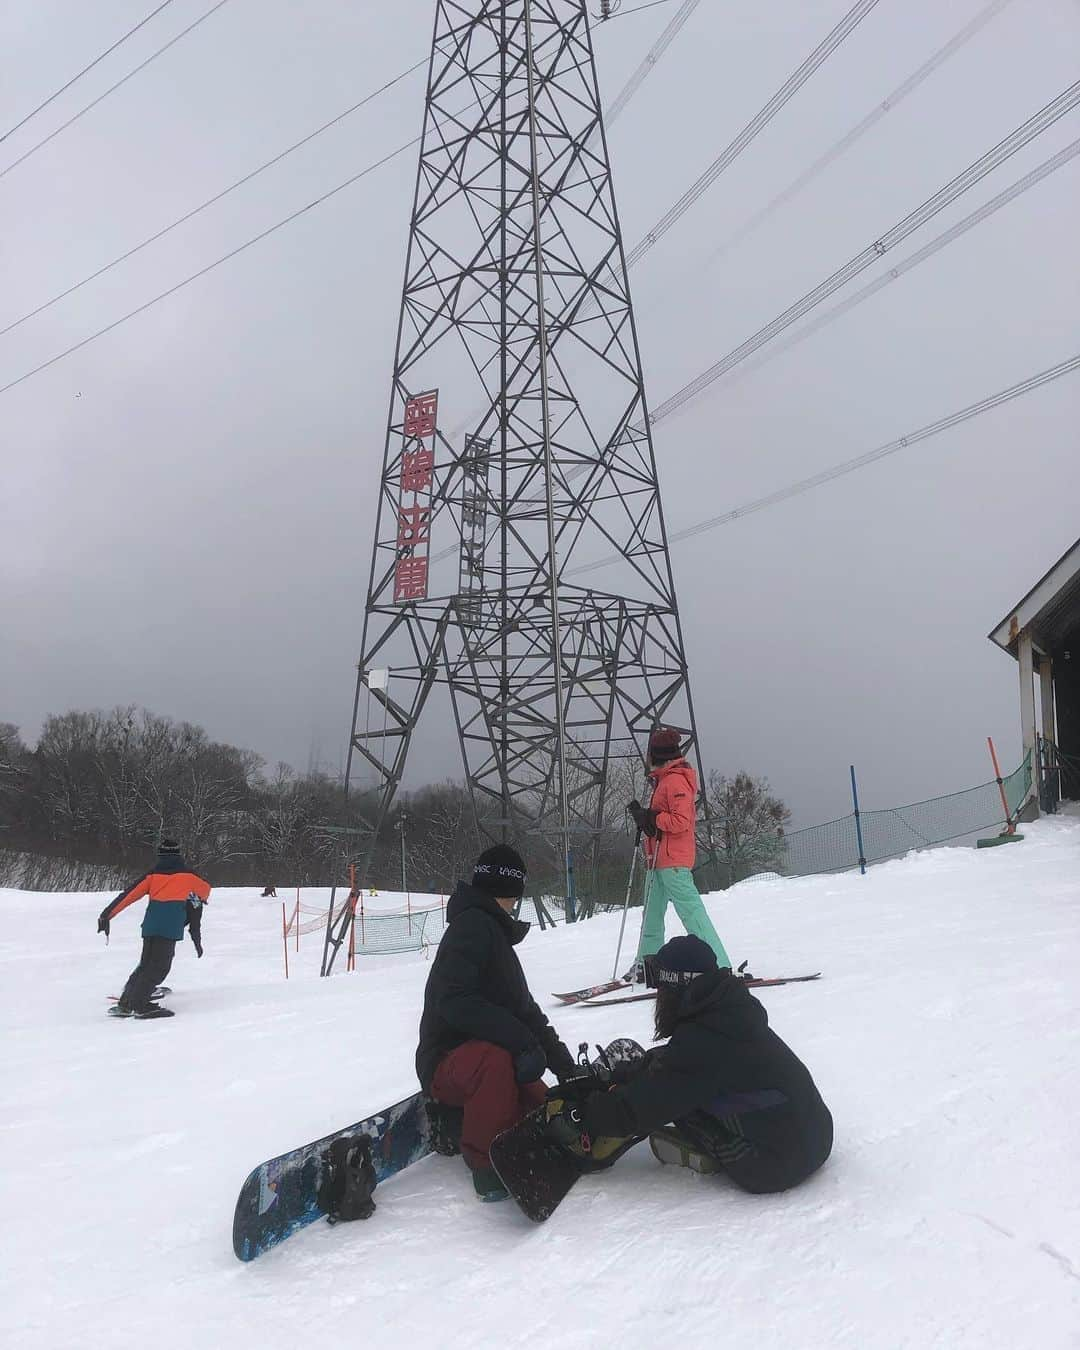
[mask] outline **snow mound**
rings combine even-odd
[[[547,1225],[533,1227],[511,1205],[478,1205],[460,1159],[428,1158],[377,1191],[378,1211],[368,1223],[313,1227],[246,1267],[230,1251],[231,1212],[241,1181],[256,1162],[350,1122],[415,1090],[411,1059],[428,963],[424,952],[358,959],[356,972],[318,980],[319,934],[305,935],[284,979],[280,905],[244,889],[215,892],[204,921],[205,959],[184,944],[169,979],[176,1018],[153,1023],[108,1020],[106,995],[118,993],[137,953],[137,910],[115,921],[109,947],[93,932],[103,896],[0,892],[6,1060],[4,1107],[6,1193],[0,1338],[9,1350],[207,1350],[283,1350],[312,1345],[471,1347],[576,1347],[753,1345],[754,1350],[932,1350],[1075,1350],[1080,1322],[1080,1007],[1080,821],[1056,819],[1024,827],[1025,841],[1007,850],[939,849],[855,874],[777,880],[711,897],[708,907],[732,955],[765,976],[824,970],[821,982],[761,991],[773,1024],[810,1067],[836,1119],[833,1159],[804,1187],[767,1199],[740,1194],[722,1180],[662,1167],[640,1146],[608,1173],[583,1180]],[[620,916],[531,934],[519,950],[535,993],[568,1043],[650,1038],[650,1004],[597,1009],[555,1007],[548,993],[593,982],[610,972]]]

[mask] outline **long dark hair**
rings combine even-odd
[[[674,1032],[678,1019],[678,1013],[685,990],[685,986],[664,984],[658,988],[654,1014],[654,1039],[661,1040],[669,1038]]]

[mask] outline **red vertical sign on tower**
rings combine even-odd
[[[394,602],[407,602],[427,599],[432,489],[438,402],[438,390],[415,395],[406,402],[403,423],[403,441],[397,519]]]

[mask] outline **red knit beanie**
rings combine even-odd
[[[680,757],[679,733],[675,730],[670,728],[658,728],[651,733],[648,745],[649,758],[655,764],[668,762]]]

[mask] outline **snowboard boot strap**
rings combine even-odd
[[[580,1162],[588,1158],[592,1148],[592,1141],[582,1122],[578,1107],[570,1101],[560,1097],[554,1097],[546,1102],[546,1133],[549,1139],[558,1144]]]
[[[378,1181],[371,1157],[371,1140],[366,1134],[334,1140],[323,1156],[324,1176],[318,1192],[317,1201],[319,1208],[326,1212],[328,1223],[333,1224],[343,1221],[369,1218],[376,1209],[372,1194]]]

